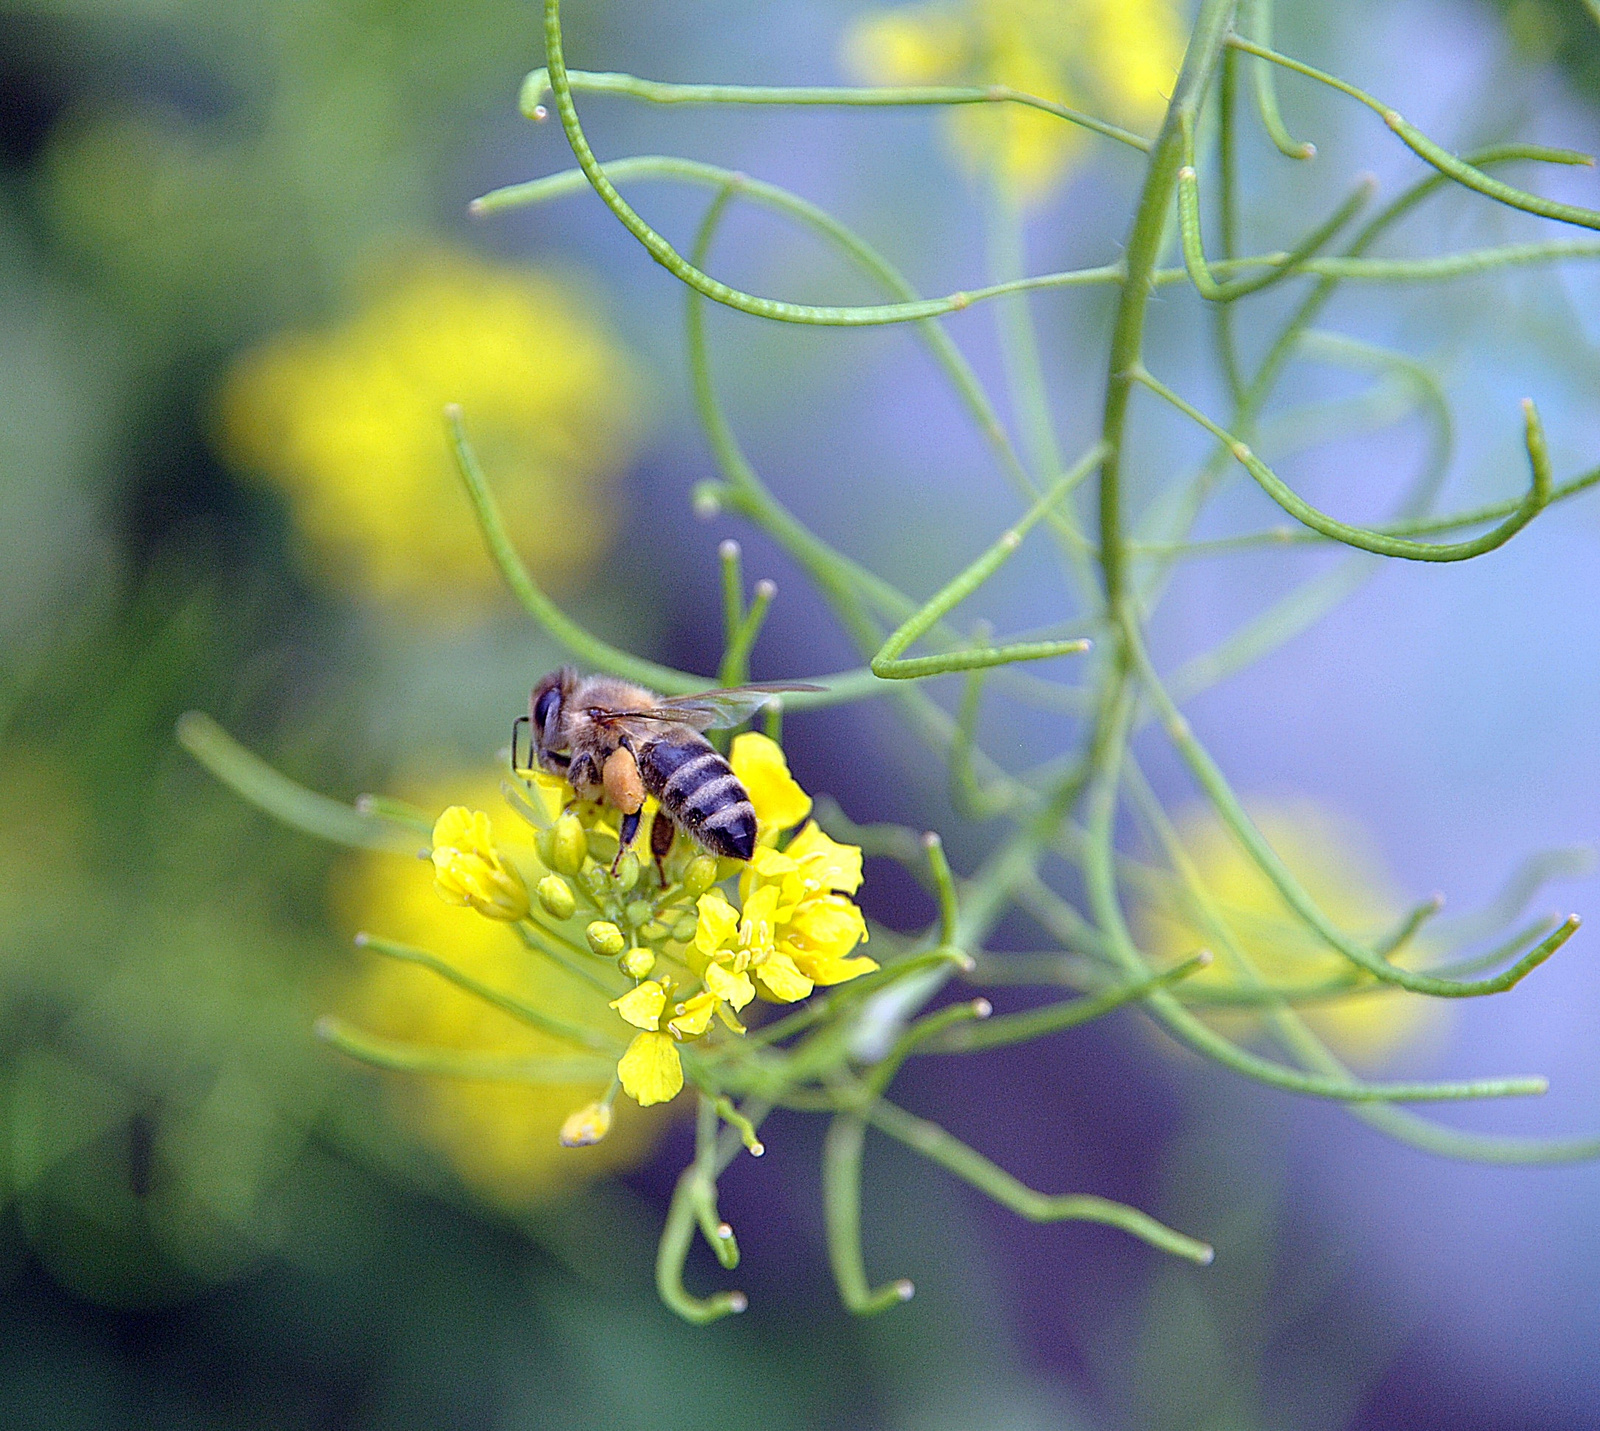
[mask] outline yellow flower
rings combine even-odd
[[[1181,820],[1180,835],[1194,867],[1255,976],[1268,984],[1294,990],[1351,976],[1352,966],[1306,928],[1232,836],[1208,811]],[[1308,803],[1257,807],[1252,817],[1286,864],[1335,923],[1359,939],[1371,943],[1398,924],[1405,904],[1362,832]],[[1304,1005],[1300,1016],[1345,1059],[1364,1068],[1375,1067],[1426,1032],[1442,1015],[1441,1002],[1384,990],[1374,984],[1371,992]],[[1185,981],[1185,988],[1225,992],[1244,989],[1250,983],[1175,887],[1139,910],[1139,931],[1143,944],[1162,962],[1177,962],[1204,945],[1218,956],[1210,966]],[[1255,1025],[1248,1013],[1207,1016],[1232,1033],[1247,1035]]]
[[[998,83],[1129,125],[1149,125],[1159,117],[1181,61],[1184,43],[1183,7],[1170,0],[935,0],[927,3],[865,13],[847,30],[842,54],[847,69],[867,84]],[[1011,104],[956,106],[945,117],[946,133],[959,157],[974,171],[991,175],[1021,202],[1035,202],[1049,195],[1090,137],[1085,130],[1043,112]]]
[[[557,1141],[572,1110],[603,1101],[609,1081],[609,1072],[588,1082],[534,1084],[405,1074],[386,1077],[385,1092],[393,1117],[450,1162],[463,1183],[500,1205],[517,1208],[560,1196],[609,1171],[633,1167],[647,1155],[660,1125],[630,1105],[616,1110],[615,1124],[602,1144],[578,1157]],[[339,922],[430,950],[470,976],[544,1010],[553,1018],[609,1036],[616,1030],[616,1016],[591,987],[546,960],[533,958],[505,925],[440,901],[430,864],[375,851],[363,853],[336,867],[331,895]],[[337,1012],[363,1030],[415,1046],[459,1050],[520,1060],[571,1060],[572,1047],[414,965],[366,955]],[[413,804],[434,810],[465,794],[469,805],[492,806],[499,800],[498,776],[457,780],[409,793]],[[496,843],[504,857],[535,876],[540,872],[531,829],[510,815],[497,822]]]
[[[622,997],[611,1002],[609,1006],[617,1011],[626,1022],[640,1030],[658,1030],[660,1017],[665,1006],[667,994],[665,983],[655,980],[646,980]]]
[[[489,918],[515,922],[527,916],[530,907],[526,885],[515,867],[507,864],[493,844],[489,815],[460,806],[450,806],[435,822],[431,855],[437,892],[447,903],[474,908]]]
[[[306,557],[326,579],[394,604],[451,616],[479,609],[498,595],[498,580],[454,471],[442,417],[446,403],[460,403],[516,544],[542,580],[560,583],[588,569],[609,543],[619,510],[611,481],[629,463],[638,433],[639,386],[632,365],[582,294],[566,279],[439,249],[382,272],[366,307],[342,323],[316,332],[280,335],[239,360],[220,395],[220,445],[230,462],[261,475],[285,492]]]
[[[813,802],[791,775],[783,749],[767,736],[756,732],[744,732],[734,738],[730,753],[730,765],[749,795],[757,816],[759,837],[764,844],[772,844],[781,832],[797,825],[809,815]]]
[[[681,1062],[673,1036],[669,1033],[648,1031],[637,1034],[619,1062],[617,1072],[624,1090],[642,1107],[671,1101],[681,1090],[684,1082]]]

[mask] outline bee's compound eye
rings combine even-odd
[[[559,687],[551,687],[539,696],[533,709],[533,720],[536,738],[542,738],[553,713],[559,707],[561,698]]]

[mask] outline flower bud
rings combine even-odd
[[[642,979],[648,977],[654,968],[656,961],[656,955],[647,948],[636,946],[622,955],[618,965],[624,973],[636,979]]]
[[[696,899],[710,889],[717,880],[718,867],[716,859],[703,855],[699,855],[691,860],[684,873],[682,883],[684,892],[690,899]]]
[[[608,872],[601,866],[591,862],[586,864],[578,876],[579,882],[592,898],[598,903],[605,892],[608,881]]]
[[[653,906],[647,901],[640,899],[629,903],[624,911],[629,924],[636,928],[642,925],[653,917]]]
[[[558,875],[551,874],[545,876],[538,884],[536,892],[541,905],[553,918],[564,921],[573,915],[576,905],[575,895],[565,880]]]
[[[589,856],[598,863],[609,867],[611,862],[618,852],[619,843],[617,837],[606,829],[591,829],[586,836],[586,846]]]
[[[691,913],[679,919],[671,928],[671,936],[673,940],[686,944],[694,939],[698,926],[698,918]]]
[[[488,917],[511,922],[525,917],[530,909],[527,891],[519,872],[504,861],[492,843],[490,819],[486,813],[455,805],[444,812],[434,826],[431,857],[435,872],[435,887],[440,897],[452,904],[471,907]]]
[[[610,1103],[594,1102],[577,1110],[566,1118],[561,1127],[559,1139],[563,1147],[588,1147],[599,1142],[609,1133],[613,1117],[613,1111]]]
[[[639,931],[642,937],[649,941],[658,943],[667,939],[670,933],[668,926],[659,920],[649,920]]]
[[[639,877],[641,867],[638,857],[630,851],[625,851],[618,861],[613,879],[617,889],[625,893],[633,888]]]
[[[538,859],[541,865],[547,869],[554,868],[554,827],[548,827],[537,830],[535,837],[535,847]]]
[[[557,820],[554,827],[552,847],[552,865],[560,874],[577,875],[583,867],[587,853],[587,838],[583,826],[576,815],[569,811],[563,813]]]
[[[613,922],[597,920],[589,924],[585,932],[588,945],[595,954],[607,957],[614,957],[621,954],[626,946],[626,942],[620,929]]]

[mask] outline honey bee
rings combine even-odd
[[[530,731],[529,762],[569,781],[580,799],[602,801],[621,812],[618,859],[637,836],[645,794],[655,795],[666,818],[653,821],[650,848],[659,865],[664,860],[679,829],[712,855],[749,860],[756,849],[757,821],[750,797],[727,761],[700,732],[735,725],[781,692],[824,690],[814,685],[755,684],[668,698],[617,677],[582,676],[567,666],[544,677],[531,693],[529,714],[513,723],[512,769],[526,769],[517,760],[518,730],[526,721]]]

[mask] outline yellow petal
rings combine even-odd
[[[639,1029],[653,1031],[659,1028],[659,1020],[666,1001],[666,993],[662,983],[649,979],[609,1005],[627,1022]]]
[[[789,947],[784,951],[791,955],[798,968],[818,986],[837,985],[874,971],[879,967],[874,960],[863,955],[845,958],[807,952]]]
[[[687,1039],[700,1037],[706,1032],[718,1002],[714,995],[703,992],[678,1006],[677,1016],[670,1021],[669,1027],[675,1035]]]
[[[759,876],[766,879],[777,879],[784,875],[796,871],[799,867],[795,859],[788,853],[780,852],[773,848],[762,847],[757,849],[750,862],[750,868]],[[813,828],[808,824],[807,829]]]
[[[733,740],[729,763],[750,796],[763,835],[790,828],[806,818],[812,807],[812,800],[791,776],[782,748],[765,735],[755,732],[744,732]]]
[[[643,1107],[670,1101],[683,1087],[682,1066],[673,1037],[666,1033],[646,1031],[637,1035],[618,1063],[617,1072],[623,1089]]]
[[[803,973],[789,956],[781,952],[774,952],[761,962],[756,971],[757,978],[770,996],[778,1002],[795,1002],[808,996],[814,987],[813,980]]]
[[[860,909],[846,897],[832,894],[806,899],[796,909],[785,930],[786,940],[810,953],[840,959],[859,943],[867,940],[868,932]]]
[[[835,842],[813,822],[808,823],[783,851],[786,857],[796,862],[806,883],[811,889],[855,894],[862,881],[862,853],[861,848]]]
[[[773,948],[780,890],[776,885],[763,885],[752,894],[745,904],[739,932],[740,948],[758,952],[768,951]]]
[[[731,940],[737,930],[739,921],[737,913],[719,890],[701,896],[697,902],[698,919],[694,941],[695,948],[708,957]]]
[[[707,965],[704,975],[705,986],[709,993],[733,1006],[735,1010],[741,1010],[754,998],[755,989],[748,975],[742,972],[736,972],[720,961]]]

